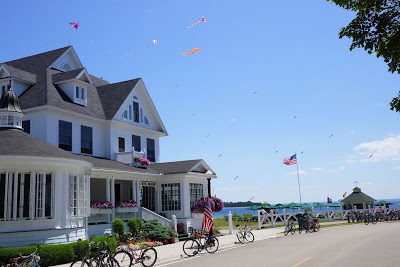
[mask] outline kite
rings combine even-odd
[[[252,198],[251,197],[249,201],[253,200],[255,197],[254,195]]]
[[[198,52],[202,49],[200,48],[195,48],[190,51],[186,53],[182,53],[182,56],[185,56],[193,54]]]
[[[343,195],[343,198],[346,197],[347,193],[346,191]]]
[[[216,157],[220,158],[224,155],[222,154],[220,154]]]
[[[333,134],[332,134],[328,137],[333,137]]]
[[[296,119],[297,117],[297,115],[294,115],[293,119]]]
[[[207,138],[211,135],[207,135],[206,138]]]
[[[236,180],[240,177],[238,176],[237,176],[233,179]]]
[[[192,113],[192,116],[198,115],[196,113]]]
[[[159,41],[157,40],[152,40],[152,41],[154,45],[158,45]]]
[[[278,153],[279,152],[277,148],[275,151],[275,153]]]
[[[371,158],[375,155],[373,154],[372,154],[368,157]]]
[[[79,26],[79,23],[75,22],[71,23],[70,22],[71,27],[75,28],[77,30]]]
[[[253,94],[257,94],[257,91],[254,91]]]
[[[186,28],[191,28],[202,22],[206,22],[206,18],[204,17],[203,16],[200,20],[189,26]]]

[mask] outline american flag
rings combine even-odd
[[[207,200],[204,211],[204,219],[202,223],[202,228],[206,230],[209,233],[214,225],[212,211],[210,201],[208,198]]]
[[[297,163],[296,154],[292,155],[291,157],[287,158],[284,159],[283,164],[288,165],[293,165]]]

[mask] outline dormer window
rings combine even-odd
[[[139,107],[139,103],[135,101],[133,101],[133,114],[134,122],[135,122],[139,123],[140,118]]]
[[[87,89],[82,87],[76,86],[75,87],[75,97],[74,102],[80,104],[85,105],[86,107],[87,95]]]
[[[128,118],[128,114],[127,110],[125,110],[122,115],[123,118],[126,119]]]
[[[80,89],[77,85],[76,90],[75,98],[79,98],[80,90]]]

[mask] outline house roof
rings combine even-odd
[[[362,190],[358,187],[356,187],[352,190],[354,191],[348,196],[342,200],[340,201],[343,203],[358,203],[369,202],[373,202],[376,200],[371,197],[360,191]]]
[[[11,156],[26,156],[47,157],[51,157],[71,159],[77,159],[74,155],[40,139],[24,132],[24,131],[20,129],[10,128],[0,128],[0,155],[2,156],[6,155]]]
[[[33,84],[36,83],[37,79],[36,74],[31,73],[14,67],[10,65],[6,64],[1,64],[10,74],[13,78],[16,78]]]
[[[71,70],[73,71],[63,72],[57,73],[52,75],[52,79],[53,83],[58,83],[64,81],[70,80],[76,78],[79,73],[80,75],[81,71],[85,68],[79,68],[81,69]]]
[[[178,161],[173,162],[155,163],[150,164],[149,168],[157,171],[164,174],[171,174],[186,173],[192,171],[197,165],[203,161],[202,159],[198,159],[194,160]]]
[[[103,86],[97,87],[97,89],[101,102],[103,106],[104,110],[105,120],[109,120],[113,118],[123,103],[140,79],[141,78],[130,80],[117,83],[109,84]]]

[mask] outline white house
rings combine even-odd
[[[62,48],[0,64],[0,247],[22,246],[41,242],[48,244],[72,242],[96,234],[101,234],[109,230],[111,221],[115,218],[127,219],[136,216],[146,219],[156,219],[168,226],[173,226],[171,219],[175,217],[187,227],[199,228],[203,217],[190,213],[195,201],[208,194],[209,181],[217,176],[203,160],[194,160],[160,163],[159,138],[169,135],[141,78],[111,84],[104,80],[89,74],[82,64],[72,46]],[[109,201],[116,207],[112,209],[91,209],[91,203],[95,201]],[[118,207],[120,201],[136,201],[140,207],[130,208]],[[134,158],[148,158],[150,166],[141,166]]]

